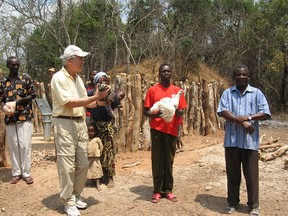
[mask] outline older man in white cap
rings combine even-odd
[[[97,102],[101,104],[99,100],[107,96],[109,89],[102,91],[95,90],[95,94],[88,98],[84,84],[84,83],[78,74],[82,69],[85,62],[83,58],[90,53],[82,51],[78,46],[70,45],[64,50],[64,54],[60,57],[63,62],[63,66],[61,70],[54,74],[51,82],[51,86],[53,106],[52,117],[53,115],[54,133],[54,138],[56,146],[58,175],[59,175],[61,191],[60,198],[65,206],[65,211],[68,216],[80,216],[80,213],[78,209],[83,209],[87,207],[87,204],[81,200],[80,196],[85,186],[86,178],[88,169],[87,146],[88,140],[89,140],[87,128],[85,121],[85,108],[91,108],[96,107]]]

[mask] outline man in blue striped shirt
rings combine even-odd
[[[271,117],[271,115],[267,101],[263,93],[258,89],[253,87],[248,84],[249,76],[249,71],[246,65],[239,65],[235,67],[233,77],[235,81],[236,85],[224,91],[221,97],[217,112],[219,116],[223,117],[226,121],[225,130],[225,137],[224,141],[227,178],[228,196],[227,200],[228,206],[225,210],[226,214],[231,214],[238,208],[240,200],[239,194],[241,179],[241,163],[246,183],[248,196],[248,200],[247,204],[250,208],[250,216],[259,215],[259,170],[258,166],[259,132],[259,120],[263,120]]]

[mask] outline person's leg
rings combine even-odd
[[[174,180],[173,179],[173,167],[174,159],[176,151],[177,137],[172,136],[167,134],[165,134],[164,136],[163,134],[164,140],[164,146],[165,146],[162,150],[164,153],[164,173],[163,188],[163,192],[166,194],[172,193],[173,189]]]
[[[226,166],[227,182],[228,196],[227,201],[229,206],[236,206],[239,204],[240,200],[239,196],[241,180],[241,162],[240,153],[238,148],[225,148],[225,158]]]
[[[75,206],[76,199],[73,193],[74,189],[75,173],[75,146],[73,141],[78,136],[73,134],[75,134],[76,128],[71,120],[57,118],[53,120],[54,126],[54,139],[56,148],[57,156],[57,166],[61,190],[60,195],[60,199],[63,204],[71,206]]]
[[[103,169],[104,174],[104,178],[107,178],[107,187],[111,188],[112,187],[114,186],[113,177],[114,176],[116,175],[115,164],[115,155],[113,139],[110,136],[106,135],[108,136],[103,136],[101,140],[103,145],[103,152],[101,156],[101,162]]]
[[[75,123],[78,133],[78,143],[76,144],[75,163],[75,170],[74,189],[73,194],[77,197],[79,197],[83,190],[85,186],[86,179],[89,166],[89,163],[87,155],[87,146],[89,139],[86,125],[85,121],[82,121],[82,120]]]
[[[19,139],[20,149],[21,164],[22,176],[23,178],[32,179],[27,183],[29,183],[33,182],[32,178],[27,178],[30,177],[31,177],[31,149],[32,129],[32,122],[30,121],[25,121],[25,122],[17,124],[17,130]]]
[[[152,168],[152,172],[154,189],[153,193],[162,193],[163,183],[164,177],[163,173],[164,167],[164,158],[163,149],[164,143],[163,145],[162,133],[156,130],[152,129],[151,130],[151,152]]]
[[[243,163],[242,161],[243,167],[243,171],[246,182],[247,192],[248,196],[248,200],[247,204],[251,209],[258,208],[259,204],[259,160],[258,151],[248,150],[243,150]]]
[[[116,155],[115,148],[115,143],[113,137],[109,137],[107,144],[108,144],[109,150],[109,155],[108,172],[108,182],[107,187],[110,188],[114,187],[113,175],[114,176],[116,175],[115,156]]]
[[[18,141],[16,134],[15,124],[10,125],[12,124],[8,125],[6,125],[6,137],[5,139],[9,147],[9,153],[12,167],[11,172],[12,170],[12,178],[14,177],[18,177],[22,175],[21,170],[20,156],[19,152]],[[16,182],[17,183],[19,180]]]

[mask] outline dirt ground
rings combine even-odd
[[[102,184],[102,190],[98,191],[92,187],[84,187],[83,198],[88,202],[88,209],[81,211],[81,215],[95,215],[99,216],[122,215],[188,215],[207,216],[222,215],[226,206],[226,179],[223,146],[223,130],[205,137],[193,135],[182,138],[184,145],[183,151],[177,153],[174,165],[174,193],[179,197],[179,202],[173,203],[164,198],[157,204],[150,203],[150,199],[152,192],[152,182],[150,158],[150,152],[122,153],[117,155],[117,174],[115,178],[115,188],[108,188]],[[0,215],[27,216],[48,216],[65,215],[63,208],[59,201],[59,184],[53,150],[33,151],[33,161],[32,172],[35,183],[28,186],[22,180],[16,185],[9,184],[11,172],[10,168],[0,168]],[[268,162],[260,162],[260,207],[261,215],[268,216],[283,216],[288,214],[288,170],[284,169],[284,161],[288,159],[288,154]],[[261,123],[261,135],[265,135],[262,140],[281,137],[279,143],[288,145],[288,115],[283,115]],[[245,181],[243,178],[241,189],[241,203],[239,211],[232,215],[248,215]],[[136,163],[140,164],[124,169],[123,166]]]

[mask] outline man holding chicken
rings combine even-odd
[[[154,190],[151,202],[158,203],[162,197],[165,197],[171,201],[176,202],[178,201],[177,197],[172,193],[173,187],[173,164],[175,155],[179,124],[180,126],[183,121],[182,117],[185,109],[187,107],[187,103],[183,94],[178,92],[182,92],[182,89],[170,83],[172,72],[170,64],[162,64],[159,68],[159,73],[160,83],[157,84],[149,88],[146,95],[143,114],[147,117],[151,118],[150,124],[151,140],[152,170]],[[155,103],[159,104],[157,109],[151,109]],[[175,111],[171,112],[171,103],[173,103]],[[160,100],[166,98],[165,103],[159,103]],[[170,102],[167,98],[174,98]],[[177,99],[177,103],[175,103],[175,99]]]

